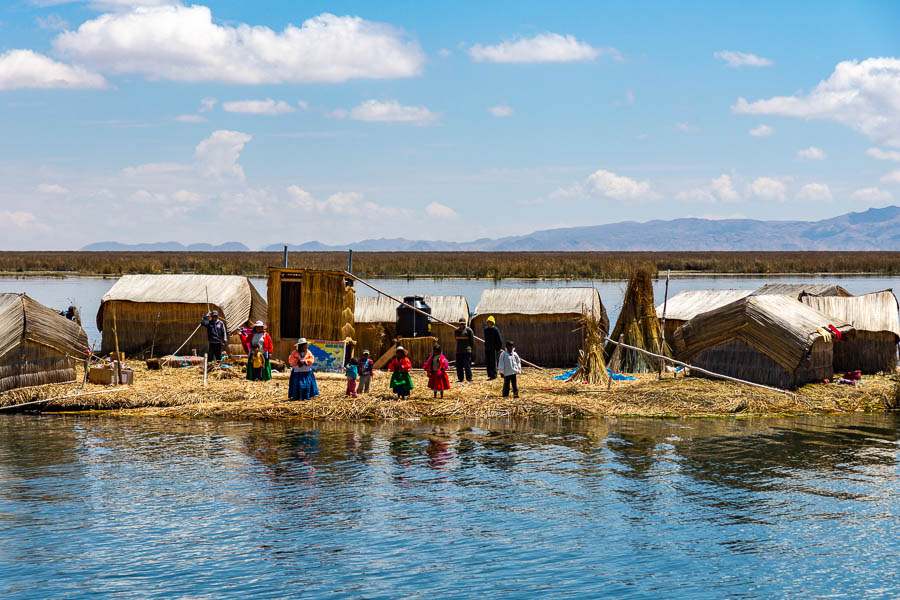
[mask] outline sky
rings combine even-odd
[[[900,2],[609,3],[591,2],[215,2],[184,4],[168,0],[10,0],[0,10],[0,248],[9,250],[74,249],[96,241],[214,243],[238,240],[254,250],[270,244],[318,241],[335,244],[382,237],[459,241],[524,234],[547,228],[686,217],[815,220],[900,202]]]

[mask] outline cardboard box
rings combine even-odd
[[[103,385],[110,385],[114,383],[116,378],[116,370],[115,365],[109,366],[94,367],[90,368],[88,375],[88,379],[91,383]],[[123,365],[121,368],[121,378],[119,383],[126,385],[133,385],[134,379],[134,371],[130,368]]]

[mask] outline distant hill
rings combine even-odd
[[[748,219],[729,219],[717,220],[694,218],[649,221],[644,223],[629,221],[602,225],[541,230],[527,235],[490,239],[485,238],[470,242],[418,241],[401,238],[387,239],[370,239],[350,244],[328,245],[316,241],[288,246],[291,251],[337,251],[351,249],[361,251],[678,251],[763,251],[855,250],[859,251],[900,250],[900,206],[889,206],[817,221],[767,221]],[[268,251],[280,251],[285,244],[275,244],[263,248]]]
[[[239,242],[228,242],[218,245],[202,243],[191,244],[186,246],[178,242],[166,242],[135,244],[125,244],[117,242],[97,242],[83,247],[80,251],[183,251],[206,252],[235,252],[250,251],[247,246]]]

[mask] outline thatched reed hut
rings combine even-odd
[[[514,340],[522,357],[540,366],[557,367],[576,366],[584,340],[584,334],[580,320],[585,312],[600,320],[603,331],[608,331],[609,322],[606,310],[596,289],[581,287],[563,287],[559,288],[490,289],[482,293],[470,324],[476,335],[481,336],[487,318],[493,315],[504,340]],[[477,363],[484,364],[484,344],[476,343],[475,358]],[[455,346],[450,346],[450,353],[455,352]]]
[[[851,339],[839,341],[834,348],[833,364],[836,371],[860,370],[865,373],[893,372],[897,364],[897,344],[900,339],[900,320],[898,316],[900,305],[891,289],[853,297],[805,295],[801,298],[801,302],[823,313],[850,323],[856,331]]]
[[[839,296],[848,297],[853,295],[840,285],[832,284],[819,284],[801,283],[797,284],[789,283],[776,283],[767,284],[758,289],[753,292],[754,295],[779,295],[792,297],[798,300],[805,295],[832,296]]]
[[[24,294],[4,293],[0,295],[0,392],[22,387],[74,381],[76,377],[75,360],[85,360],[89,351],[87,336],[80,325],[59,315],[56,311],[36,301]]]
[[[352,280],[346,277],[342,271],[333,271],[306,269],[269,268],[267,289],[269,332],[273,340],[275,357],[286,361],[300,336],[310,340],[345,341],[351,344],[355,338],[354,319],[355,293]]]
[[[266,316],[266,302],[247,277],[223,275],[166,274],[123,275],[103,297],[97,315],[97,327],[102,333],[101,353],[106,354],[115,351],[115,338],[117,333],[119,350],[127,356],[147,354],[152,347],[155,356],[176,352],[184,343],[181,354],[189,354],[196,349],[199,355],[206,351],[208,341],[206,329],[201,328],[191,335],[208,310],[217,310],[230,334],[247,321],[265,320]],[[227,352],[232,355],[244,354],[238,335],[229,335]]]
[[[691,290],[681,292],[669,299],[665,306],[665,323],[664,327],[666,340],[671,341],[677,328],[696,316],[745,297],[753,292],[749,290],[729,289],[725,290]],[[657,315],[661,320],[663,317],[664,304],[659,304],[656,308]]]
[[[676,358],[708,370],[753,382],[781,388],[793,388],[809,382],[832,377],[833,336],[818,331],[832,325],[844,334],[853,332],[850,324],[833,318],[787,296],[779,295],[757,296],[751,295],[695,317],[674,331]]]
[[[619,317],[613,330],[609,335],[612,340],[655,353],[670,355],[669,343],[662,343],[662,332],[660,322],[656,313],[651,276],[648,271],[638,270],[633,274],[628,283]],[[611,344],[607,344],[605,358],[611,367],[624,372],[637,373],[653,372],[659,368],[658,360],[639,352]]]
[[[357,346],[359,350],[368,349],[376,358],[389,349],[397,337],[397,302],[385,296],[357,296],[355,302],[354,318]],[[432,317],[451,323],[468,322],[469,316],[469,307],[465,296],[432,296],[426,295],[423,300],[431,309]],[[432,320],[430,335],[437,337],[445,353],[453,353],[455,346],[454,328]]]

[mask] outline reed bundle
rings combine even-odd
[[[626,290],[621,311],[615,327],[610,335],[611,339],[656,353],[660,353],[661,333],[660,321],[657,316],[654,302],[652,282],[650,274],[647,270],[638,270],[630,277]],[[633,350],[623,349],[620,357],[621,371],[631,373],[647,373],[657,371],[659,366],[656,360]],[[662,355],[671,356],[671,350],[666,342],[662,347]],[[614,344],[607,344],[607,360],[614,352]]]
[[[601,320],[591,313],[584,311],[580,323],[585,336],[583,347],[580,351],[578,380],[582,380],[589,384],[598,384],[607,382],[609,378],[604,357],[603,346],[604,336]]]
[[[0,407],[38,400],[55,399],[32,408],[41,411],[103,410],[152,416],[234,418],[286,418],[330,420],[499,417],[593,417],[610,415],[681,416],[696,415],[816,413],[883,410],[896,398],[895,383],[890,377],[865,376],[861,387],[816,383],[802,387],[798,394],[790,395],[723,382],[688,378],[657,381],[655,374],[639,374],[634,382],[615,382],[609,392],[604,385],[581,384],[573,385],[554,380],[551,372],[527,370],[519,377],[520,399],[500,398],[501,382],[477,378],[472,384],[457,385],[454,381],[442,400],[431,398],[423,371],[417,368],[412,375],[415,387],[411,399],[397,400],[388,388],[389,376],[379,371],[372,382],[372,393],[356,399],[345,397],[345,379],[337,374],[316,374],[321,395],[309,402],[287,402],[288,373],[277,373],[270,382],[249,382],[238,371],[235,376],[213,371],[205,388],[202,384],[201,367],[147,371],[142,363],[132,362],[136,383],[126,390],[118,391],[89,383],[83,391],[92,395],[60,399],[79,392],[80,384],[49,385],[0,393]]]

